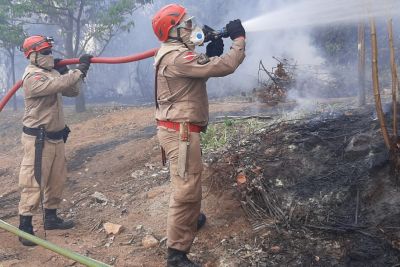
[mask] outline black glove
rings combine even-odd
[[[220,38],[221,39],[214,40],[209,43],[206,47],[206,55],[209,57],[217,57],[223,54],[224,48],[224,44],[222,39]]]
[[[78,65],[77,69],[79,69],[82,73],[83,77],[86,77],[88,71],[91,63],[91,59],[93,56],[89,54],[83,54],[79,59],[80,64]]]
[[[231,21],[226,25],[227,32],[232,40],[233,40],[241,36],[245,37],[245,30],[242,25],[241,21],[239,19],[235,19],[237,20]]]
[[[57,58],[55,58],[54,61],[54,69],[60,73],[62,75],[66,74],[67,72],[68,74],[69,69],[66,65],[62,66],[55,66],[63,59]]]

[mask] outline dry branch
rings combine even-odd
[[[380,124],[382,133],[386,147],[390,150],[390,140],[387,128],[383,111],[382,106],[379,84],[378,65],[378,48],[377,44],[376,25],[375,21],[372,17],[370,21],[371,27],[371,36],[372,58],[372,72],[373,84],[374,94],[376,109]]]

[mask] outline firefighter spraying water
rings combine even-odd
[[[151,49],[141,53],[130,55],[132,56],[118,57],[109,58],[101,57],[94,57],[90,59],[90,63],[113,64],[118,64],[129,63],[146,59],[154,56],[158,49]],[[226,28],[219,30],[215,30],[209,26],[206,25],[198,32],[202,35],[198,38],[204,38],[204,43],[212,41],[216,41],[220,39],[229,37]],[[0,101],[0,112],[1,112],[15,93],[20,89],[22,85],[22,81],[18,81],[5,95]],[[57,62],[56,65],[60,67],[79,63],[79,59],[65,59]]]

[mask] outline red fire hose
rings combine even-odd
[[[129,56],[108,58],[109,57],[95,57],[91,59],[91,63],[95,63],[116,64],[127,63],[141,60],[152,57],[154,56],[158,49],[152,49],[147,51]],[[0,113],[5,106],[12,97],[18,90],[22,85],[22,80],[20,80],[11,88],[0,102]],[[66,59],[59,62],[56,66],[61,66],[75,64],[79,64],[79,58],[74,58],[72,59]]]

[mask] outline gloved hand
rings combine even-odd
[[[57,58],[55,58],[54,61],[54,69],[60,73],[62,75],[66,74],[67,72],[68,74],[69,69],[66,65],[62,66],[55,66],[63,59]]]
[[[79,59],[80,64],[78,65],[77,69],[79,69],[82,73],[84,78],[85,77],[86,77],[88,71],[91,63],[91,59],[93,56],[89,54],[83,54]]]
[[[238,19],[229,22],[226,26],[227,31],[231,39],[233,40],[241,36],[244,37],[245,37],[245,30],[242,25],[241,21]]]
[[[209,57],[214,57],[222,55],[224,50],[224,44],[222,38],[219,39],[215,40],[214,40],[209,43],[206,47],[206,55]]]

